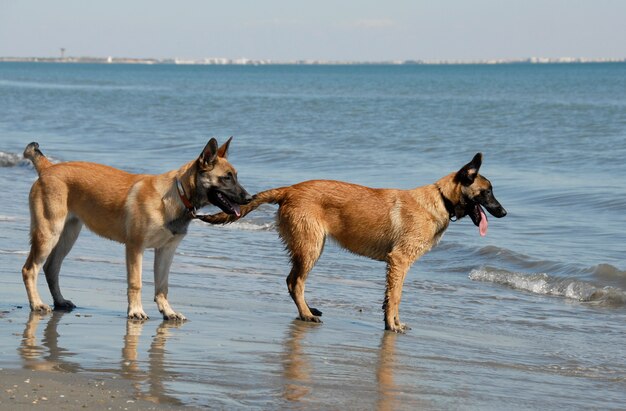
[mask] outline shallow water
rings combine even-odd
[[[215,67],[0,64],[0,258],[2,343],[0,366],[51,369],[67,372],[105,372],[128,381],[140,396],[159,402],[228,408],[348,409],[487,408],[623,408],[626,401],[626,218],[626,164],[626,64],[399,67],[391,66],[325,67]],[[82,160],[101,162],[135,172],[157,173],[176,168],[197,155],[212,134],[222,140],[234,134],[230,158],[249,192],[316,178],[339,179],[372,186],[408,188],[430,183],[467,163],[478,150],[485,154],[481,172],[493,182],[495,195],[510,213],[503,219],[491,218],[487,237],[481,238],[469,219],[452,224],[439,246],[416,263],[407,277],[401,307],[402,317],[413,329],[403,336],[383,332],[381,305],[384,287],[384,264],[354,256],[329,243],[307,282],[307,299],[324,313],[322,326],[295,322],[296,311],[284,285],[289,263],[274,229],[272,206],[264,206],[240,222],[221,228],[194,223],[176,255],[170,278],[170,302],[191,320],[177,327],[160,321],[152,299],[152,252],[146,252],[143,304],[151,319],[144,324],[125,321],[124,247],[84,231],[62,269],[63,292],[80,307],[72,313],[31,317],[19,272],[28,252],[28,190],[37,175],[19,153],[34,139],[54,161]],[[41,274],[40,291],[47,302],[51,301]]]

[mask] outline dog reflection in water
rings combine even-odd
[[[123,378],[131,381],[137,398],[145,399],[151,402],[178,406],[183,404],[177,399],[168,395],[164,385],[164,381],[170,381],[177,376],[166,367],[166,351],[165,346],[172,330],[179,327],[183,324],[164,320],[157,328],[148,350],[148,361],[139,359],[140,345],[140,339],[144,325],[144,321],[132,320],[127,320],[123,343],[120,370],[106,370],[117,373]],[[26,323],[18,351],[22,359],[24,368],[36,371],[57,371],[74,373],[87,371],[102,372],[102,368],[92,368],[82,365],[78,362],[80,347],[73,350],[60,346],[62,335],[59,329],[62,318],[68,313],[64,311],[53,311],[51,316],[36,312],[31,312]],[[45,322],[41,339],[37,336],[41,321]],[[67,341],[74,341],[71,337]]]
[[[47,321],[43,331],[41,342],[38,341],[37,332],[40,322],[43,319],[48,317],[38,312],[30,312],[29,317],[23,332],[20,346],[18,351],[23,361],[23,367],[30,370],[39,371],[53,371],[76,372],[83,369],[78,363],[68,360],[76,355],[69,350],[59,346],[59,334],[57,330],[59,324],[65,312],[61,311],[54,311]]]

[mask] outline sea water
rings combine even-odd
[[[212,135],[221,142],[234,135],[229,158],[250,193],[311,179],[336,179],[374,187],[411,188],[427,184],[464,166],[478,151],[484,154],[481,173],[492,181],[495,195],[509,213],[503,220],[490,217],[488,235],[483,239],[469,218],[451,224],[439,245],[412,266],[405,283],[400,315],[413,328],[405,335],[391,336],[383,331],[384,264],[350,254],[329,242],[307,282],[307,300],[323,311],[325,324],[311,328],[292,321],[297,314],[284,285],[290,265],[274,228],[275,206],[263,206],[240,222],[217,228],[195,221],[177,253],[170,278],[170,299],[193,320],[179,328],[155,325],[143,334],[171,335],[166,352],[153,347],[158,338],[138,343],[139,367],[151,368],[154,358],[161,358],[157,388],[173,403],[230,407],[341,409],[498,408],[508,405],[524,408],[624,408],[626,404],[626,134],[626,64],[471,65],[237,66],[117,65],[1,63],[0,68],[0,281],[7,286],[2,294],[5,326],[14,325],[19,335],[32,324],[19,272],[28,252],[28,193],[37,173],[20,155],[28,142],[39,141],[42,151],[56,162],[75,160],[98,162],[136,173],[162,173],[195,158]],[[66,296],[120,334],[109,344],[96,342],[109,337],[67,345],[72,357],[57,359],[71,370],[107,370],[128,362],[119,350],[142,331],[125,323],[124,248],[85,231],[62,268],[61,280]],[[6,364],[24,363],[23,338],[15,336],[2,351]],[[159,318],[151,299],[151,253],[144,265],[144,305],[152,318]],[[82,334],[91,325],[79,323],[56,334]],[[155,382],[141,374],[137,381],[150,396]],[[44,301],[51,301],[41,274],[39,284]],[[57,327],[54,317],[44,317],[40,323]],[[207,323],[206,313],[220,313]]]

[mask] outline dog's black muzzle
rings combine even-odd
[[[252,199],[252,197],[242,186],[238,185],[230,189],[223,189],[211,188],[207,194],[208,199],[210,203],[220,208],[224,213],[235,215],[238,217],[241,216],[240,205],[248,204]]]
[[[253,198],[250,194],[243,189],[243,195],[241,204],[243,205],[247,204],[251,202]]]
[[[507,212],[496,200],[495,203],[483,204],[482,204],[487,211],[492,215],[497,218],[501,218],[507,216]]]
[[[493,194],[492,190],[485,190],[479,197],[475,199],[481,205],[492,215],[497,218],[501,218],[507,215],[507,211],[502,206],[496,199]]]
[[[484,233],[482,230],[481,232],[483,236],[486,231],[487,218],[482,208],[488,211],[493,216],[497,218],[501,218],[507,215],[507,211],[502,206],[494,197],[491,190],[487,190],[477,197],[469,201],[465,210],[465,214],[469,215],[475,225],[481,227],[482,222],[484,225]]]

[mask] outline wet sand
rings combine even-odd
[[[78,374],[28,370],[4,369],[0,371],[1,379],[0,409],[5,410],[52,409],[97,409],[120,410],[148,410],[175,409],[175,406],[155,403],[144,399],[138,398],[132,388],[125,382],[103,374]]]
[[[411,409],[421,404],[414,393],[405,393],[394,378],[396,334],[382,332],[382,322],[352,321],[333,313],[336,318],[328,324],[310,324],[294,320],[293,308],[287,299],[271,306],[253,301],[233,301],[215,297],[213,302],[199,306],[181,303],[182,291],[193,303],[193,290],[178,289],[174,291],[180,298],[172,300],[191,320],[181,324],[163,321],[157,317],[144,322],[125,320],[122,289],[117,297],[100,291],[90,297],[89,306],[69,312],[54,312],[44,315],[30,312],[28,305],[16,302],[23,299],[22,283],[10,282],[0,292],[3,301],[12,301],[9,305],[3,304],[0,322],[3,332],[1,337],[0,409],[29,409],[35,405],[63,409],[159,409],[206,407],[220,409]],[[144,298],[148,313],[155,317],[155,308]],[[85,290],[72,289],[73,295],[90,294]]]

